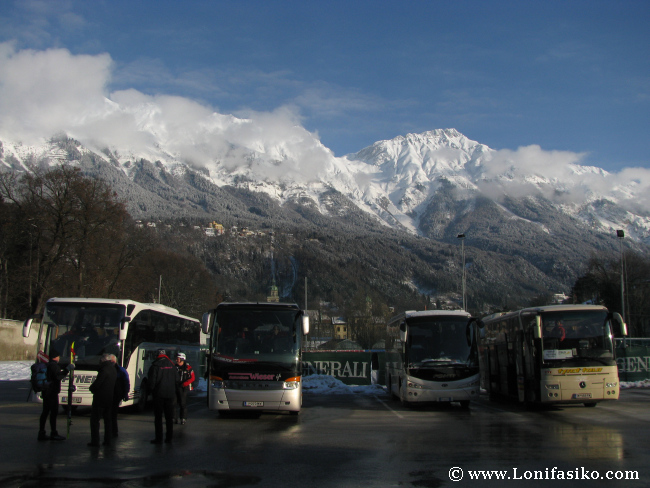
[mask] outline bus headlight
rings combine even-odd
[[[415,383],[411,381],[407,381],[407,386],[408,388],[421,389],[423,388],[423,386],[419,384]]]
[[[224,389],[226,385],[222,378],[215,376],[211,376],[210,379],[210,383],[212,388],[215,388]]]
[[[298,388],[300,384],[301,378],[299,377],[292,377],[284,381],[283,385],[283,389],[288,390],[293,390]]]
[[[560,389],[560,385],[558,384],[547,384],[546,387],[547,389],[551,389],[558,390]]]
[[[617,386],[617,382],[613,382],[611,383],[607,383],[605,384],[606,388],[613,388]]]

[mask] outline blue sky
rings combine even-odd
[[[219,113],[243,116],[250,112],[272,112],[282,107],[291,110],[306,129],[315,133],[338,156],[358,151],[378,140],[440,128],[455,128],[470,138],[496,149],[516,149],[521,146],[540,145],[543,150],[586,153],[581,162],[614,171],[627,167],[650,167],[648,136],[650,105],[650,2],[644,1],[380,1],[349,0],[345,1],[166,1],[6,1],[0,1],[0,43],[10,43],[16,51],[66,49],[74,56],[111,56],[106,92],[133,89],[148,95],[172,95],[188,98]]]

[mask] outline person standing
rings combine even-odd
[[[179,408],[179,414],[181,426],[186,423],[187,415],[187,394],[190,391],[195,380],[195,374],[191,365],[186,362],[186,355],[181,352],[177,354],[176,362],[176,366],[178,370],[178,381],[176,389],[176,397]],[[178,423],[178,417],[175,416],[174,423]]]
[[[153,397],[154,411],[155,438],[150,442],[154,444],[159,444],[163,442],[163,431],[162,418],[164,413],[166,428],[165,443],[171,443],[173,435],[173,427],[174,405],[176,393],[177,373],[176,367],[172,361],[166,354],[165,349],[159,349],[157,353],[157,358],[152,364],[148,372],[148,384]]]
[[[59,366],[60,354],[57,350],[51,348],[47,367],[47,371],[46,375],[48,384],[42,393],[43,407],[40,418],[38,439],[39,441],[52,440],[60,441],[66,438],[59,435],[56,427],[56,423],[59,407],[59,394],[61,390],[61,382],[67,375],[70,369],[75,368],[71,364],[67,369],[63,369]],[[45,427],[48,416],[50,421],[50,436],[46,436]]]
[[[104,420],[104,445],[111,445],[113,436],[112,415],[113,396],[114,392],[117,374],[113,363],[111,359],[111,354],[104,354],[101,359],[98,374],[94,382],[90,385],[89,389],[93,395],[91,414],[90,418],[91,442],[87,446],[94,447],[99,446],[99,429],[100,417]]]
[[[122,401],[128,401],[130,389],[130,379],[127,370],[121,366],[117,364],[117,359],[115,355],[111,354],[111,360],[116,370],[116,379],[112,405],[112,419],[113,437],[118,437],[118,428],[117,417],[119,406]]]

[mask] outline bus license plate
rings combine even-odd
[[[264,402],[256,401],[252,401],[254,402],[244,402],[244,407],[262,407],[264,406]]]
[[[573,394],[573,399],[590,399],[592,398],[592,394],[590,393],[575,393],[577,394]]]
[[[72,399],[72,403],[80,403],[82,402],[82,398],[80,397],[73,397]],[[62,397],[62,399],[61,403],[66,404],[67,404],[67,397]]]
[[[452,401],[451,397],[441,397],[437,399],[439,400],[437,401],[442,402],[450,402]]]

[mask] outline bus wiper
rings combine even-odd
[[[452,362],[452,360],[448,358],[438,358],[436,359],[425,359],[421,361],[422,364],[431,362],[435,363],[439,362],[448,363]]]
[[[259,361],[255,363],[256,368],[257,367],[272,366],[272,367],[286,371],[291,371],[293,370],[292,365],[285,362],[267,361]]]
[[[573,359],[577,359],[587,361],[596,361],[606,366],[611,365],[609,364],[613,359],[613,357],[609,358],[593,357],[587,356],[579,356]]]

